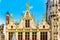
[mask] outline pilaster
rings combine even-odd
[[[37,31],[37,40],[40,40],[40,33],[41,32]]]
[[[9,35],[7,31],[6,34],[6,40],[9,40]]]
[[[25,40],[25,32],[23,32],[23,40]]]
[[[32,40],[32,32],[30,32],[30,40]]]

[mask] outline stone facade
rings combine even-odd
[[[53,30],[51,30],[52,32],[51,36],[52,34],[52,40],[59,40],[60,33],[59,35],[60,31],[59,33],[60,29],[60,0],[48,0],[46,4],[46,21],[49,23],[50,20],[51,29]]]
[[[60,13],[58,10],[59,10],[59,3],[58,2],[60,1],[54,0],[48,0],[48,2],[46,4],[46,20],[44,19],[40,22],[37,23],[37,25],[34,21],[34,15],[32,15],[30,14],[30,10],[28,9],[29,5],[27,3],[26,5],[26,9],[24,15],[25,16],[20,16],[20,23],[16,22],[18,21],[14,22],[13,16],[12,15],[11,17],[9,12],[6,13],[6,35],[5,40],[59,40],[59,32],[60,28],[59,30],[60,26],[59,28],[60,24],[60,17],[59,13]]]
[[[51,40],[51,36],[49,35],[51,35],[51,31],[50,26],[46,21],[44,18],[40,24],[40,22],[36,24],[35,22],[34,24],[34,15],[31,15],[29,9],[28,8],[28,4],[25,6],[27,6],[26,10],[24,14],[24,16],[21,16],[20,21],[20,23],[16,22],[18,21],[14,22],[15,21],[10,19],[10,15],[7,11],[6,18],[6,35],[5,40],[15,40],[13,39],[18,40],[43,40],[43,39],[47,40]],[[11,18],[12,18],[12,17],[11,16]]]

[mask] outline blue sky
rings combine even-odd
[[[34,14],[35,22],[38,20],[42,20],[42,14],[45,13],[46,13],[46,4],[47,0],[0,0],[0,24],[5,23],[6,15],[7,10],[8,12],[14,15],[14,20],[16,20],[20,21],[20,16],[24,14],[24,12],[26,9],[26,4],[28,1],[29,5],[29,6],[31,14],[33,13]]]

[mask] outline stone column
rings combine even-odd
[[[40,40],[40,33],[41,32],[37,31],[37,40]]]
[[[47,33],[47,40],[52,40],[50,39],[51,35],[51,34],[49,30]]]
[[[30,40],[32,40],[32,32],[30,32]]]
[[[48,36],[50,36],[50,40],[52,40],[52,31],[49,31],[50,35]]]

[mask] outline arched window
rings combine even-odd
[[[11,28],[13,28],[13,25],[11,25]]]
[[[45,25],[43,25],[43,28],[45,28]]]

